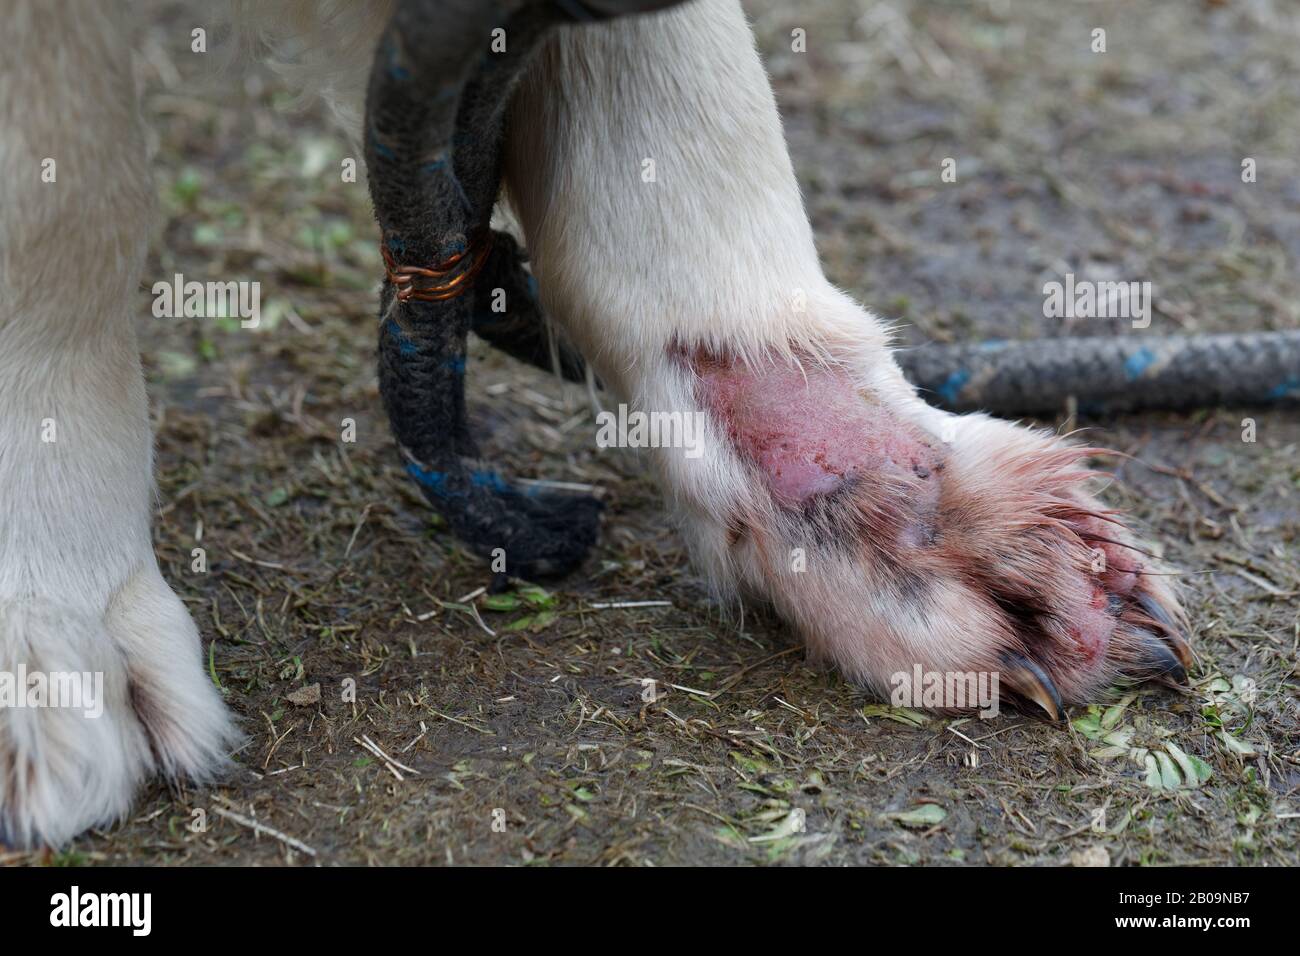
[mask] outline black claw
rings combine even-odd
[[[1180,684],[1188,684],[1187,670],[1164,637],[1144,632],[1142,639],[1142,647],[1145,657],[1143,661],[1145,677],[1167,677]]]
[[[1180,682],[1186,682],[1186,673],[1193,665],[1193,655],[1181,629],[1166,609],[1149,593],[1141,592],[1135,596],[1138,604],[1164,631],[1158,638],[1176,658],[1181,668],[1182,676]]]
[[[1059,692],[1050,678],[1038,664],[1024,655],[1013,651],[1007,651],[1002,654],[1002,662],[1008,669],[1001,674],[1001,680],[1008,684],[1017,694],[1039,706],[1053,721],[1064,721],[1065,711]]]
[[[1165,628],[1172,631],[1178,630],[1177,626],[1165,608],[1150,594],[1144,591],[1140,591],[1134,596],[1137,602],[1149,616]]]

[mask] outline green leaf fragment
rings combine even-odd
[[[1243,756],[1252,756],[1256,754],[1255,748],[1248,742],[1242,740],[1225,731],[1221,731],[1219,736],[1226,749],[1235,754]]]
[[[1144,782],[1147,787],[1156,790],[1162,789],[1162,780],[1159,768],[1155,756],[1148,754],[1144,757],[1145,773],[1145,777]]]
[[[1161,788],[1171,790],[1178,789],[1182,783],[1182,781],[1174,762],[1167,753],[1157,751],[1154,755],[1159,771]]]
[[[1167,750],[1182,771],[1187,787],[1200,787],[1211,778],[1213,772],[1211,767],[1202,759],[1193,755],[1189,755],[1172,743],[1168,743]]]
[[[515,594],[494,594],[484,598],[482,604],[484,608],[493,611],[508,611],[517,609],[520,605],[520,600]]]
[[[551,608],[557,601],[556,596],[542,588],[534,585],[530,585],[519,589],[517,593],[526,603],[539,608]]]
[[[1089,755],[1098,760],[1110,760],[1125,756],[1129,751],[1128,746],[1110,746],[1089,751]]]
[[[944,808],[936,804],[923,804],[911,810],[884,814],[883,818],[910,828],[925,828],[939,824],[946,818],[947,813]]]
[[[534,632],[540,631],[551,625],[558,617],[558,612],[548,610],[538,613],[534,618],[531,630]]]
[[[784,815],[776,826],[766,833],[749,838],[750,842],[757,843],[779,841],[784,840],[804,831],[806,825],[803,814],[797,811],[793,811]]]
[[[1100,720],[1100,727],[1105,730],[1111,730],[1117,725],[1123,715],[1124,711],[1135,698],[1135,695],[1128,695],[1116,704],[1106,709]]]
[[[1119,730],[1110,732],[1102,737],[1103,742],[1118,747],[1128,748],[1135,733],[1134,728],[1130,727],[1126,727]]]
[[[1103,734],[1102,716],[1099,708],[1092,704],[1086,714],[1074,720],[1071,725],[1081,734],[1091,740],[1098,740]]]
[[[929,717],[922,712],[906,708],[901,708],[877,704],[869,704],[862,708],[863,717],[883,717],[912,727],[919,728],[925,726],[929,721]]]
[[[765,762],[755,759],[736,751],[731,751],[730,755],[740,769],[748,773],[755,774],[764,774],[770,772],[770,768]]]

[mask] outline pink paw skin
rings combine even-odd
[[[716,413],[740,454],[758,467],[777,502],[793,508],[840,489],[848,481],[870,475],[883,480],[890,476],[915,476],[925,480],[935,468],[943,468],[938,454],[919,429],[909,428],[883,407],[869,402],[854,391],[847,374],[813,367],[809,372],[791,368],[771,369],[759,377],[734,366],[719,365],[699,370],[707,405]]]
[[[1098,476],[1084,462],[1105,450],[1073,445],[1057,436],[977,415],[953,417],[949,443],[926,432],[906,409],[891,407],[857,387],[847,370],[811,362],[796,367],[775,362],[761,369],[695,352],[689,360],[701,405],[716,423],[751,480],[728,522],[729,559],[748,591],[765,598],[801,631],[813,656],[835,663],[851,677],[886,694],[893,674],[911,672],[915,664],[937,672],[995,672],[1017,702],[1035,705],[1055,720],[1063,718],[1066,706],[1096,700],[1116,681],[1159,679],[1183,683],[1192,664],[1184,616],[1166,573],[1088,489]],[[806,569],[786,558],[797,551],[806,557]]]

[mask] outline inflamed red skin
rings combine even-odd
[[[1164,573],[1088,489],[1096,476],[1084,459],[1103,452],[981,416],[955,417],[952,441],[942,441],[906,413],[859,389],[848,369],[811,361],[774,361],[758,366],[697,351],[684,358],[696,377],[696,396],[753,480],[731,518],[730,548],[751,592],[765,596],[804,633],[812,651],[880,690],[888,675],[919,664],[940,671],[997,671],[1012,692],[1059,718],[1066,704],[1093,700],[1116,680],[1162,677],[1183,681],[1191,661],[1180,610]],[[806,554],[806,569],[792,569],[787,554]]]

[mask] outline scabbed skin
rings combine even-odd
[[[789,367],[772,369],[759,376],[717,361],[699,360],[695,363],[706,404],[714,411],[740,453],[757,465],[777,501],[788,507],[800,507],[816,497],[832,494],[848,482],[874,479],[886,482],[914,477],[919,510],[932,510],[937,484],[927,481],[942,465],[938,452],[919,429],[909,426],[879,404],[868,402],[855,392],[850,378],[844,372],[817,366],[801,370]]]

